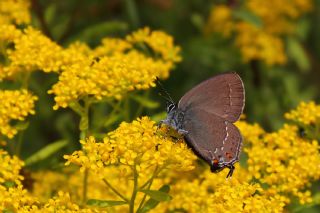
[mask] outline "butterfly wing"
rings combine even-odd
[[[187,111],[189,108],[201,110],[217,116],[222,118],[232,123],[238,120],[243,111],[245,100],[245,95],[244,86],[242,81],[239,75],[235,73],[225,73],[213,77],[201,83],[192,89],[183,96],[180,100],[177,107],[183,111]]]
[[[185,136],[186,141],[196,154],[211,165],[213,159],[219,159],[223,158],[224,163],[227,165],[232,164],[239,160],[239,156],[241,149],[242,141],[242,137],[237,127],[231,123],[213,114],[200,110],[192,110],[192,109],[185,112],[184,129],[188,132]]]

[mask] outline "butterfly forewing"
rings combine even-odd
[[[211,78],[201,83],[197,86],[192,89],[183,96],[179,102],[178,107],[179,109],[187,111],[190,108],[202,110],[220,117],[232,123],[238,120],[243,110],[245,97],[244,88],[243,83],[240,77],[235,73],[224,73]]]

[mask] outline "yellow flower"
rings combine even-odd
[[[45,205],[39,212],[51,212],[62,213],[66,212],[75,213],[79,212],[83,213],[100,212],[106,212],[104,211],[100,211],[88,208],[81,208],[71,200],[70,194],[62,191],[59,191],[56,196],[48,201]]]
[[[266,61],[264,62],[269,65],[278,64],[284,64],[287,59],[284,50],[283,42],[280,38],[268,33],[261,29],[250,24],[243,22],[239,22],[236,27],[238,33],[235,40],[235,45],[240,48],[240,52],[242,53],[243,59],[247,62],[254,59]]]
[[[0,185],[6,182],[14,182],[19,185],[20,185],[22,180],[23,180],[23,176],[20,175],[20,171],[22,167],[24,164],[20,159],[15,156],[11,157],[7,152],[1,149],[0,150]]]
[[[165,33],[161,31],[152,31],[147,27],[144,28],[132,33],[132,34],[127,36],[126,40],[133,44],[140,43],[144,43],[148,45],[154,52],[160,54],[160,55],[163,59],[165,61],[173,63],[181,61],[181,58],[179,54],[180,52],[180,47],[174,45],[174,42],[172,37]]]
[[[14,24],[27,24],[31,21],[31,16],[29,11],[30,5],[30,1],[28,0],[1,0],[0,3],[0,25],[13,23]]]
[[[245,170],[239,169],[237,167],[237,171],[232,179],[226,180],[226,170],[218,174],[213,174],[208,170],[190,180],[189,178],[182,176],[173,184],[171,184],[170,194],[174,198],[169,202],[161,203],[153,212],[162,212],[178,210],[179,209],[188,212],[258,212],[263,210],[263,212],[281,212],[285,204],[282,197],[278,196],[265,196],[260,194],[264,191],[259,184],[250,184],[246,181],[250,180],[244,175],[246,174]]]
[[[34,103],[37,99],[37,97],[32,95],[31,93],[26,90],[0,90],[0,101],[1,99],[0,106],[0,134],[4,135],[12,139],[17,132],[16,127],[10,125],[11,120],[16,120],[23,121],[28,114],[35,114],[34,107]]]
[[[71,103],[85,97],[92,97],[96,100],[100,100],[103,98],[114,98],[119,99],[127,92],[136,89],[147,89],[154,85],[155,77],[163,74],[169,72],[169,67],[160,61],[156,61],[141,54],[136,51],[130,51],[129,53],[123,54],[119,53],[114,55],[101,57],[100,60],[96,61],[88,59],[70,66],[66,67],[64,71],[60,74],[58,83],[55,84],[49,92],[51,94],[55,94],[55,98],[56,104],[54,109],[61,107],[65,108]]]
[[[232,12],[231,8],[230,8],[225,5],[218,5],[214,7],[213,7],[204,30],[206,34],[213,32],[219,32],[223,34],[226,37],[230,36],[234,29],[234,24],[232,18]]]
[[[3,212],[38,212],[38,201],[33,197],[28,194],[27,190],[23,189],[22,185],[15,187],[6,188],[1,185],[0,186],[0,211]]]
[[[296,126],[284,125],[284,127],[278,131],[273,133],[267,133],[260,136],[261,140],[247,140],[251,144],[244,149],[248,156],[248,171],[258,179],[261,183],[268,184],[270,187],[266,191],[266,193],[272,195],[277,194],[281,194],[288,197],[292,195],[297,196],[301,202],[305,202],[313,200],[309,197],[305,197],[310,193],[303,193],[311,180],[316,180],[320,178],[320,158],[318,150],[319,148],[318,142],[301,138],[297,134],[298,129]]]
[[[258,0],[247,0],[246,3],[246,7],[262,19],[268,32],[283,33],[291,33],[295,24],[294,20],[298,18],[312,9],[313,5],[312,0],[283,0],[279,1],[275,0],[265,1],[262,2]],[[281,27],[285,27],[282,30]],[[272,10],[272,13],[269,12]]]
[[[21,67],[22,70],[34,70],[38,69],[42,70],[46,72],[56,72],[60,70],[63,63],[62,49],[59,45],[52,41],[44,35],[39,31],[30,27],[23,31],[23,35],[18,38],[14,40],[14,50],[8,50],[8,56],[11,62],[11,65],[14,66]]]
[[[132,45],[128,42],[122,39],[114,38],[104,38],[99,46],[93,50],[94,54],[96,57],[103,56],[109,56],[118,53],[124,53],[124,51],[125,51],[132,48]]]
[[[284,47],[283,36],[293,34],[297,25],[297,19],[308,12],[313,8],[312,0],[281,0],[283,1],[274,0],[267,1],[253,0],[243,1],[243,5],[239,5],[238,7],[231,7],[220,5],[213,7],[204,30],[208,33],[213,32],[218,32],[227,37],[233,32],[235,35],[235,45],[239,48],[245,62],[252,60],[260,60],[265,62],[269,65],[280,64],[286,64],[286,55],[284,51]],[[261,26],[256,26],[248,21],[232,16],[232,10],[244,10],[257,16],[261,21]]]
[[[12,42],[17,39],[22,35],[22,32],[19,30],[13,25],[0,25],[0,43],[5,46],[6,44],[7,43]]]
[[[185,143],[175,143],[168,138],[158,135],[157,136],[155,123],[146,117],[144,117],[130,123],[122,123],[119,128],[112,132],[110,132],[103,142],[96,142],[94,138],[90,137],[85,141],[80,141],[83,145],[83,150],[74,152],[72,155],[65,155],[65,159],[67,159],[67,165],[71,163],[81,166],[83,172],[85,168],[86,168],[98,174],[105,167],[111,165],[124,165],[129,167],[136,166],[140,176],[149,175],[154,171],[156,167],[163,169],[172,169],[180,171],[186,171],[194,169],[193,162],[196,158],[191,151],[187,147]]]
[[[301,102],[297,108],[298,109],[293,110],[288,113],[285,114],[285,118],[297,122],[298,124],[307,125],[312,125],[319,124],[320,122],[320,106],[315,104],[315,103],[316,102],[312,101],[307,103],[305,102]]]

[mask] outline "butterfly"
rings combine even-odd
[[[245,103],[245,92],[244,85],[241,78],[237,73],[232,72],[217,75],[201,83],[193,88],[184,95],[176,105],[167,92],[167,116],[165,120],[160,121],[159,125],[164,124],[176,130],[179,134],[183,136],[186,142],[196,155],[205,161],[210,165],[211,171],[217,173],[225,168],[229,168],[229,172],[227,178],[232,176],[235,168],[234,165],[239,160],[242,143],[242,137],[238,128],[233,123],[239,119],[243,111]]]

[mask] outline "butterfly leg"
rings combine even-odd
[[[228,166],[226,166],[230,169],[226,177],[227,178],[231,178],[235,169],[234,165],[232,164]]]
[[[188,131],[181,129],[179,129],[178,132],[179,134],[184,135],[188,134]]]
[[[157,125],[157,130],[159,130],[164,122],[164,120],[160,120],[158,124]]]

